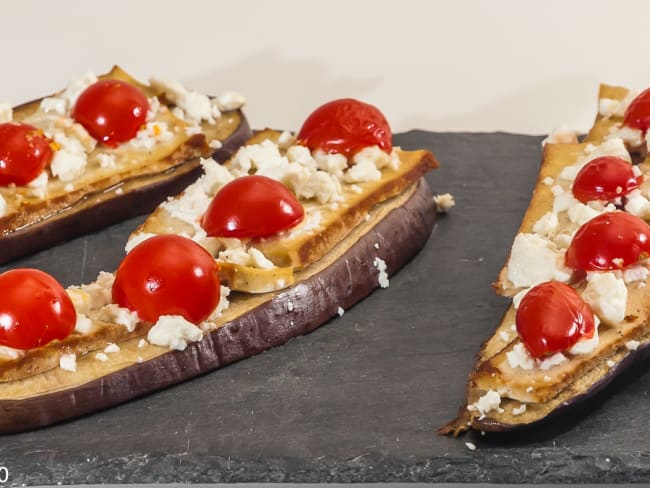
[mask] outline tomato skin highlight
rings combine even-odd
[[[220,283],[218,273],[218,265],[212,256],[198,244],[187,238],[175,235],[158,235],[144,241],[131,250],[122,261],[118,268],[112,290],[113,301],[120,306],[135,311],[142,320],[155,323],[161,315],[178,315],[195,324],[199,324],[209,317],[220,301]]]
[[[623,119],[624,125],[630,127],[638,129],[645,135],[650,124],[650,87],[640,93],[630,104],[626,110]]]
[[[365,147],[377,146],[388,154],[392,149],[392,134],[390,126],[381,111],[374,106],[351,98],[344,98],[331,101],[319,107],[308,116],[297,135],[297,142],[308,147],[313,151],[321,150],[327,153],[339,153],[345,155],[348,159]]]
[[[625,195],[638,188],[643,180],[643,176],[635,177],[632,165],[623,159],[613,156],[604,156],[596,158],[588,163],[581,169],[573,183],[572,190],[575,197],[583,203],[595,200],[610,202],[617,198]]]
[[[52,141],[39,129],[29,124],[16,122],[0,123],[0,186],[7,186],[12,183],[20,186],[25,185],[37,177],[50,163],[53,157]]]
[[[636,263],[650,255],[650,226],[640,218],[624,212],[616,211],[601,214],[582,225],[575,234],[566,252],[566,265],[576,270],[593,271],[601,271],[621,269]]]
[[[237,178],[223,186],[215,195],[201,221],[202,226],[209,236],[222,237],[249,238],[258,238],[267,237],[293,227],[304,219],[304,209],[292,192],[281,183],[265,176],[257,175],[250,175]]]
[[[540,358],[567,350],[580,340],[592,338],[595,330],[595,320],[592,310],[573,288],[563,283],[550,281],[543,283],[532,288],[526,294],[522,300],[516,313],[516,327],[520,339],[533,358]]]
[[[134,138],[141,127],[146,121],[149,103],[143,92],[129,83],[119,80],[107,79],[96,82],[80,94],[71,113],[72,117],[86,129],[91,136],[101,143],[108,147],[115,147]]]
[[[26,268],[18,268],[0,274],[0,330],[0,344],[13,348],[26,350],[42,346],[56,339],[63,340],[73,331],[76,324],[76,311],[70,298],[59,282],[48,274],[39,270]]]

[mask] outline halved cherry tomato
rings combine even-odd
[[[590,307],[578,294],[574,289],[563,283],[550,281],[543,283],[531,288],[522,299],[516,314],[516,326],[519,337],[532,357],[538,358],[566,350],[573,346],[579,339],[593,337],[595,326],[594,316]]]
[[[623,159],[613,156],[605,156],[596,158],[585,165],[580,171],[574,181],[572,189],[574,195],[579,201],[586,203],[593,200],[610,201],[627,194],[638,187],[643,180],[642,176],[635,176],[632,165]]]
[[[291,191],[281,183],[265,176],[257,175],[250,175],[235,179],[222,187],[214,197],[200,223],[209,236],[245,238],[259,238],[269,236],[297,225],[304,218],[304,209]]]
[[[112,290],[113,301],[119,305],[136,312],[141,319],[154,323],[163,315],[178,315],[195,324],[201,323],[214,311],[220,299],[220,283],[218,275],[218,265],[212,256],[201,246],[188,238],[175,235],[159,235],[144,241],[131,250],[119,265]]]
[[[566,252],[566,265],[574,269],[589,271],[622,269],[650,256],[650,228],[647,223],[640,218],[624,212],[605,212],[580,226]]]
[[[99,81],[88,87],[78,98],[72,112],[72,117],[85,128],[92,137],[108,147],[114,147],[135,137],[141,126],[145,123],[149,104],[147,99],[143,92],[129,83],[118,80],[108,79]]]
[[[47,273],[35,269],[20,268],[0,273],[0,344],[18,349],[29,349],[42,346],[56,339],[65,339],[74,329],[76,322],[76,311],[70,298],[59,282]]]
[[[392,134],[389,124],[381,111],[372,105],[350,98],[345,98],[332,101],[321,106],[311,113],[303,124],[297,136],[298,143],[308,147],[313,151],[319,149],[329,153],[340,153],[349,158],[365,147],[376,146],[389,154],[392,149]]]
[[[624,125],[641,130],[645,134],[650,126],[650,87],[639,94],[629,105],[624,115]]]
[[[25,185],[37,177],[52,160],[54,152],[51,146],[52,141],[44,135],[43,131],[31,125],[17,122],[0,123],[0,186],[6,186],[10,184]]]

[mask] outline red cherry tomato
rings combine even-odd
[[[566,265],[574,269],[588,271],[621,269],[648,257],[650,253],[650,227],[641,219],[626,212],[606,212],[580,226],[566,252]]]
[[[218,275],[218,265],[212,256],[198,244],[187,238],[174,235],[159,235],[144,241],[131,250],[119,265],[112,290],[113,301],[119,305],[135,311],[141,319],[154,323],[163,315],[178,315],[195,324],[201,323],[214,311],[220,299],[220,283]]]
[[[93,138],[109,147],[114,147],[135,137],[140,128],[146,121],[147,112],[149,108],[148,100],[141,90],[127,82],[110,79],[99,81],[88,87],[78,98],[72,112],[72,117],[86,129]]]
[[[365,147],[376,145],[388,154],[392,149],[392,134],[389,124],[384,116],[376,107],[351,98],[333,100],[321,106],[309,115],[303,124],[297,136],[298,143],[308,147],[313,151],[319,149],[329,153],[340,153],[349,158]]]
[[[201,225],[209,236],[245,238],[259,238],[269,236],[297,225],[304,218],[304,209],[291,191],[280,182],[261,175],[251,175],[238,178],[227,184],[216,194],[202,218]]]
[[[563,351],[570,348],[580,339],[593,337],[595,326],[593,313],[590,307],[578,294],[574,289],[567,285],[559,282],[545,282],[534,287],[526,293],[520,304],[516,314],[516,326],[518,334],[522,342],[533,358],[537,358]]]
[[[29,124],[14,122],[0,123],[0,186],[6,186],[12,183],[19,185],[24,185],[36,178],[51,161],[53,157],[52,141],[39,129]]]
[[[645,134],[650,124],[650,87],[642,92],[634,99],[632,101],[628,107],[624,115],[624,125],[641,130]]]
[[[70,298],[59,282],[47,273],[34,269],[17,268],[0,274],[0,344],[19,349],[29,349],[42,346],[56,339],[62,340],[72,332],[76,323],[76,311]]]
[[[585,165],[580,171],[574,181],[572,189],[574,196],[583,203],[594,200],[611,201],[618,197],[625,195],[638,188],[642,180],[642,176],[636,177],[633,172],[632,165],[623,159],[613,156],[605,156],[596,158]]]

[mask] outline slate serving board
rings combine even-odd
[[[9,485],[36,484],[183,482],[364,482],[389,481],[450,482],[629,482],[650,480],[650,428],[648,424],[650,379],[646,366],[617,383],[589,406],[589,411],[544,429],[506,437],[471,435],[458,439],[436,436],[435,429],[453,417],[462,402],[466,378],[480,344],[489,336],[508,303],[494,295],[490,286],[502,265],[526,207],[541,158],[540,137],[505,134],[429,133],[414,131],[396,136],[396,143],[406,148],[431,148],[443,165],[427,177],[434,191],[453,193],[458,205],[439,221],[424,250],[382,289],[315,332],[260,355],[149,396],[89,416],[28,433],[3,436],[0,440],[0,463],[9,473]],[[10,267],[31,266],[51,272],[66,285],[93,280],[99,270],[117,267],[127,235],[143,218],[138,218],[13,263]],[[467,440],[477,445],[476,452],[465,447]]]

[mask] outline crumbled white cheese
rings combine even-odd
[[[518,342],[512,349],[506,353],[506,358],[510,367],[514,369],[516,368],[520,368],[525,370],[529,370],[533,369],[535,365],[535,361],[529,353],[522,342]]]
[[[5,215],[6,215],[8,208],[7,203],[3,196],[0,193],[0,217],[2,217]]]
[[[110,343],[105,347],[104,352],[107,353],[115,353],[120,351],[121,349],[117,344],[113,343]]]
[[[24,351],[6,346],[0,346],[0,356],[4,356],[11,359],[16,359],[24,355]]]
[[[502,330],[502,331],[499,332],[499,335],[502,340],[508,342],[510,341],[510,336],[507,332]]]
[[[229,111],[238,109],[242,107],[247,103],[245,97],[238,93],[233,91],[228,91],[219,95],[216,99],[219,110],[224,111]]]
[[[539,368],[545,371],[550,369],[555,366],[559,365],[567,361],[567,357],[560,352],[558,352],[549,357],[546,358],[539,362]]]
[[[70,354],[61,354],[59,361],[59,365],[61,369],[72,372],[76,371],[77,367],[76,360],[76,355],[72,353]]]
[[[593,336],[590,338],[582,338],[571,347],[568,351],[569,353],[574,355],[583,354],[589,354],[595,350],[599,343],[599,336],[598,329],[600,322],[599,316],[594,316],[595,322],[594,326],[595,328]]]
[[[585,149],[586,157],[580,158],[575,164],[564,167],[560,173],[559,177],[563,179],[573,181],[576,177],[579,171],[588,163],[597,157],[606,156],[615,156],[630,162],[631,160],[629,153],[626,148],[623,140],[619,137],[614,137],[606,140],[592,150],[588,152]]]
[[[221,149],[223,147],[223,143],[220,140],[216,139],[212,139],[208,144],[209,147],[215,150]]]
[[[475,451],[477,449],[476,445],[470,442],[465,442],[466,447],[470,450],[473,451]]]
[[[206,96],[193,90],[189,90],[180,83],[173,80],[164,80],[153,77],[148,80],[154,89],[164,93],[166,98],[176,105],[173,113],[178,117],[183,120],[189,119],[190,121],[199,122],[203,120],[213,124],[215,119],[220,116],[219,107],[215,104]]]
[[[623,279],[626,284],[629,284],[638,281],[645,281],[647,278],[650,272],[646,266],[641,264],[633,264],[623,269]]]
[[[305,146],[297,145],[292,145],[287,148],[286,152],[286,156],[289,161],[300,164],[302,166],[313,169],[317,169],[317,163],[312,154],[309,148]]]
[[[644,196],[642,194],[640,190],[634,190],[628,194],[626,199],[625,210],[629,213],[633,215],[637,216],[643,219],[650,219],[650,201]]]
[[[296,138],[291,132],[287,131],[282,131],[277,140],[277,144],[281,149],[286,149],[290,146],[295,144]],[[347,165],[347,160],[346,163]]]
[[[513,244],[508,265],[507,277],[514,287],[531,287],[543,282],[553,280],[564,282],[569,280],[571,273],[563,264],[563,254],[555,251],[553,243],[535,234],[522,233],[517,235]]]
[[[611,368],[616,365],[615,361],[611,360],[607,360],[606,363],[609,368]]]
[[[85,334],[89,333],[92,327],[92,322],[87,316],[82,313],[77,312],[75,327],[75,331],[80,333]]]
[[[582,297],[592,308],[595,314],[604,322],[611,325],[617,324],[623,321],[625,315],[628,291],[623,278],[618,278],[615,272],[594,272],[588,274],[587,279],[588,283],[585,289],[582,293]]]
[[[64,191],[68,192],[72,192],[74,189],[74,185],[71,183],[66,183],[68,184],[64,185]]]
[[[531,386],[529,386],[526,388],[526,392],[528,393],[532,393],[534,390],[535,389]]]
[[[578,133],[574,130],[570,128],[566,125],[561,125],[561,126],[554,128],[550,131],[548,135],[542,142],[542,147],[549,143],[557,144],[562,143],[577,143],[578,141],[577,137]]]
[[[617,126],[615,125],[610,128],[609,134],[605,138],[606,140],[612,138],[620,138],[626,143],[635,148],[643,145],[644,141],[642,131],[638,129],[626,126]]]
[[[137,312],[129,310],[128,308],[121,307],[116,304],[111,303],[101,308],[100,315],[104,320],[122,325],[130,332],[134,331],[136,326],[140,321]]]
[[[357,158],[356,154],[354,158],[355,164],[351,167],[350,167],[344,175],[343,180],[348,183],[362,182],[377,181],[381,180],[382,175],[380,170],[376,166],[374,161],[369,158]]]
[[[552,235],[556,232],[559,222],[557,214],[553,212],[547,212],[534,224],[533,228],[533,232],[544,237],[547,237]]]
[[[95,359],[101,361],[101,362],[105,362],[108,361],[109,358],[108,357],[105,353],[101,352],[95,354]]]
[[[597,216],[602,213],[592,208],[591,206],[578,202],[568,209],[567,213],[569,218],[571,222],[579,226],[583,225],[583,224]]]
[[[637,340],[630,340],[625,343],[626,348],[629,350],[637,350],[640,345],[640,342]]]
[[[276,268],[272,261],[265,257],[263,253],[254,247],[250,247],[248,251],[252,261],[253,266],[260,269],[269,269]]]
[[[526,404],[522,404],[518,407],[513,407],[512,411],[512,415],[517,416],[521,415],[525,413],[527,409],[527,405]]]
[[[40,109],[44,112],[53,112],[62,115],[66,115],[66,109],[67,103],[65,99],[58,97],[47,97],[42,99],[40,105]]]
[[[85,313],[92,309],[98,309],[112,302],[112,288],[115,276],[111,273],[101,271],[95,281],[91,283],[79,286],[69,286],[66,290],[72,301],[77,313]]]
[[[144,339],[140,339],[138,343],[138,348],[143,348],[148,344],[146,340]]]
[[[548,176],[546,176],[542,181],[542,183],[550,187],[551,186],[554,184],[554,180],[552,177]]]
[[[38,198],[44,199],[47,195],[48,191],[48,181],[49,179],[47,171],[42,171],[39,175],[26,185],[32,190],[31,193]]]
[[[566,211],[573,206],[580,202],[573,196],[573,192],[565,190],[562,186],[558,185],[551,186],[551,191],[554,196],[553,205],[553,212],[558,213]]]
[[[436,211],[439,213],[447,213],[451,208],[455,206],[455,200],[453,196],[449,193],[443,193],[445,194],[434,195],[433,200],[436,207]]]
[[[107,169],[111,169],[115,167],[116,163],[116,159],[114,155],[109,153],[102,152],[97,154],[97,159],[101,168]]]
[[[87,163],[86,151],[83,145],[79,139],[67,136],[62,132],[58,132],[54,134],[54,141],[59,145],[59,149],[54,153],[52,160],[50,164],[50,169],[53,175],[63,181],[73,181],[83,174]]]
[[[377,269],[379,271],[378,276],[378,281],[381,288],[385,288],[389,287],[389,282],[388,275],[386,272],[387,266],[385,261],[379,257],[375,257],[373,264]]]
[[[72,108],[75,104],[79,95],[91,85],[97,82],[98,80],[97,76],[91,72],[86,72],[81,78],[71,81],[63,92],[58,96],[66,101],[68,109]]]
[[[142,149],[150,151],[157,145],[168,141],[174,138],[173,134],[170,130],[168,124],[165,122],[153,121],[155,122],[148,122],[137,132],[135,137],[130,140],[127,144],[136,149]]]
[[[4,103],[0,103],[0,123],[2,123],[9,122],[13,120],[13,110],[11,106],[11,105]]]
[[[287,310],[288,312],[292,312],[294,310],[294,306],[293,302],[289,300],[287,303]]]
[[[495,410],[496,411],[503,412],[503,409],[500,408],[501,398],[498,392],[493,390],[489,390],[486,394],[482,396],[474,403],[467,406],[467,411],[477,411],[480,415],[481,420],[488,412]]]
[[[347,168],[348,164],[347,158],[342,154],[334,153],[329,154],[321,150],[316,150],[313,155],[317,165],[317,168],[342,179],[345,169]]]
[[[202,335],[201,329],[181,316],[161,316],[153,327],[148,331],[147,339],[150,343],[171,349],[184,350],[187,346],[189,342],[195,342],[201,339]]]
[[[209,122],[214,122],[214,114],[219,112],[214,112],[212,104],[210,100],[206,95],[193,91],[188,91],[185,98],[182,108],[184,109],[186,116],[193,120],[198,121],[205,120]]]
[[[337,309],[337,313],[339,316],[343,316],[345,312],[343,308],[340,305]]]
[[[600,98],[598,108],[599,114],[605,117],[609,117],[613,116],[622,117],[633,99],[639,94],[636,91],[630,90],[622,100],[618,100],[609,98]]]

